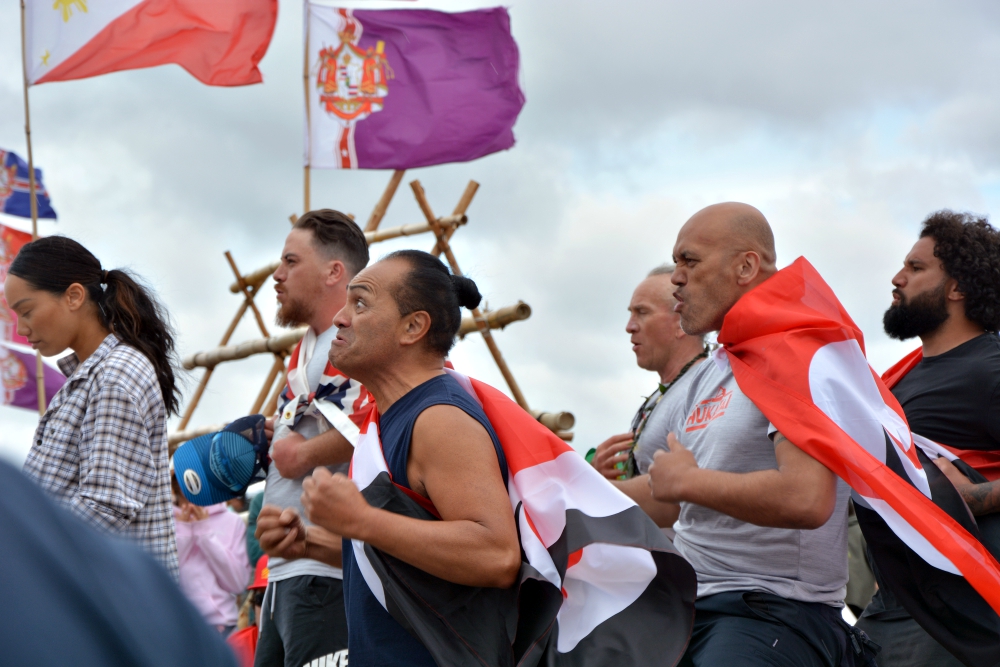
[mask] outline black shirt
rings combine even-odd
[[[979,450],[1000,450],[1000,337],[994,334],[985,333],[940,355],[924,358],[890,390],[901,404],[911,431],[942,444],[960,449]]]
[[[924,358],[890,390],[902,406],[911,431],[942,444],[962,449],[1000,450],[1000,336],[986,333],[937,356]],[[909,618],[909,614],[886,588],[877,570],[873,567],[879,588],[863,615],[888,621]]]

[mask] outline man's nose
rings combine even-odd
[[[893,277],[892,282],[895,288],[900,288],[904,287],[906,283],[906,279],[903,275],[904,272],[902,270]]]

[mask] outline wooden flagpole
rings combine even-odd
[[[26,11],[25,0],[21,0],[20,4],[21,12],[22,69],[23,79],[23,90],[25,114],[25,128],[28,164],[30,205],[32,224],[32,241],[38,238],[38,218],[35,171],[33,164],[33,157],[30,122],[28,67],[26,44]],[[43,415],[46,409],[46,392],[44,378],[44,367],[40,352],[36,351],[36,390],[39,415]]]
[[[309,0],[304,0],[303,6],[305,26],[304,47],[304,57],[303,74],[306,117],[306,163],[304,167],[304,203],[303,214],[311,210],[310,199],[310,184],[311,176],[310,172],[311,154],[311,130],[309,84],[309,29],[310,15]]]

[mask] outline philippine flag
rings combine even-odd
[[[498,390],[453,371],[448,372],[480,403],[501,444],[508,464],[508,491],[523,551],[520,581],[511,590],[474,588],[443,581],[355,539],[351,551],[366,584],[385,609],[423,643],[439,665],[496,665],[524,667],[602,667],[606,665],[633,665],[640,667],[677,664],[686,649],[693,623],[696,575],[642,509],[605,480],[577,453]],[[365,422],[352,459],[350,475],[370,504],[413,518],[437,520],[429,501],[392,483],[381,447],[375,413]],[[516,619],[503,612],[516,609]]]
[[[26,43],[28,79],[31,84],[85,78],[120,70],[144,68],[172,63],[180,65],[200,81],[209,85],[232,86],[257,83],[263,80],[257,66],[267,50],[277,18],[278,0],[26,0]]]
[[[803,257],[743,296],[727,314],[719,336],[739,387],[782,434],[853,487],[855,508],[872,556],[886,586],[920,625],[966,665],[1000,665],[1000,567],[980,526],[951,483],[930,460],[941,453],[934,444],[911,432],[900,404],[865,359],[863,336],[830,288]]]

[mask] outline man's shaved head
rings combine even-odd
[[[762,213],[756,208],[747,204],[736,202],[724,202],[706,207],[694,214],[687,222],[682,229],[700,230],[703,234],[710,235],[714,243],[733,252],[754,251],[760,255],[762,265],[775,266],[776,256],[773,233],[768,222]]]
[[[767,220],[758,209],[744,203],[726,202],[707,207],[694,214],[681,228],[673,252],[677,266],[671,281],[678,287],[674,294],[678,302],[675,311],[681,314],[681,326],[687,334],[703,334],[721,328],[725,315],[741,296],[774,273],[777,267],[773,233]]]

